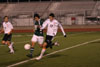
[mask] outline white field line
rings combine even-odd
[[[93,42],[100,41],[100,39],[95,39],[97,40],[94,40],[86,42],[79,44],[78,44],[74,46],[69,47],[55,51],[45,55],[43,57],[49,56],[57,53],[62,52],[66,50],[68,50],[78,47],[88,44]],[[22,64],[26,63],[32,60],[35,60],[36,57],[28,60],[26,60],[22,61],[8,66],[6,67],[12,67]]]
[[[22,35],[13,35],[13,37],[19,37],[24,36]],[[32,36],[34,35],[23,35],[25,36]]]

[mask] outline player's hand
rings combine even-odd
[[[40,28],[39,24],[37,27],[38,28]]]
[[[12,34],[10,33],[9,31],[8,35]]]
[[[44,30],[42,28],[42,27],[40,27],[40,31]]]
[[[67,37],[65,34],[64,37]]]

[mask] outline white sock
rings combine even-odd
[[[13,47],[14,42],[11,42],[10,46],[11,45]]]
[[[13,48],[10,44],[10,46],[8,46],[11,52],[14,52]]]
[[[47,49],[42,49],[40,56],[41,58],[43,56],[46,50]]]

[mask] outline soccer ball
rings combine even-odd
[[[25,44],[24,47],[25,50],[29,50],[31,47],[31,45],[29,44]]]

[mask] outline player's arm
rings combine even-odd
[[[37,30],[39,27],[38,22],[36,20],[34,23],[34,30]]]
[[[3,25],[0,32],[1,33],[3,33],[4,32]]]
[[[8,34],[8,35],[12,33],[13,29],[11,29],[11,30]]]
[[[66,36],[66,34],[61,24],[59,22],[59,26],[64,36],[65,38]]]
[[[34,29],[37,30],[37,25],[34,25]]]
[[[5,32],[4,31],[3,27],[0,32],[1,33]]]
[[[42,30],[46,28],[48,24],[47,19],[42,25],[42,27],[40,29]]]

